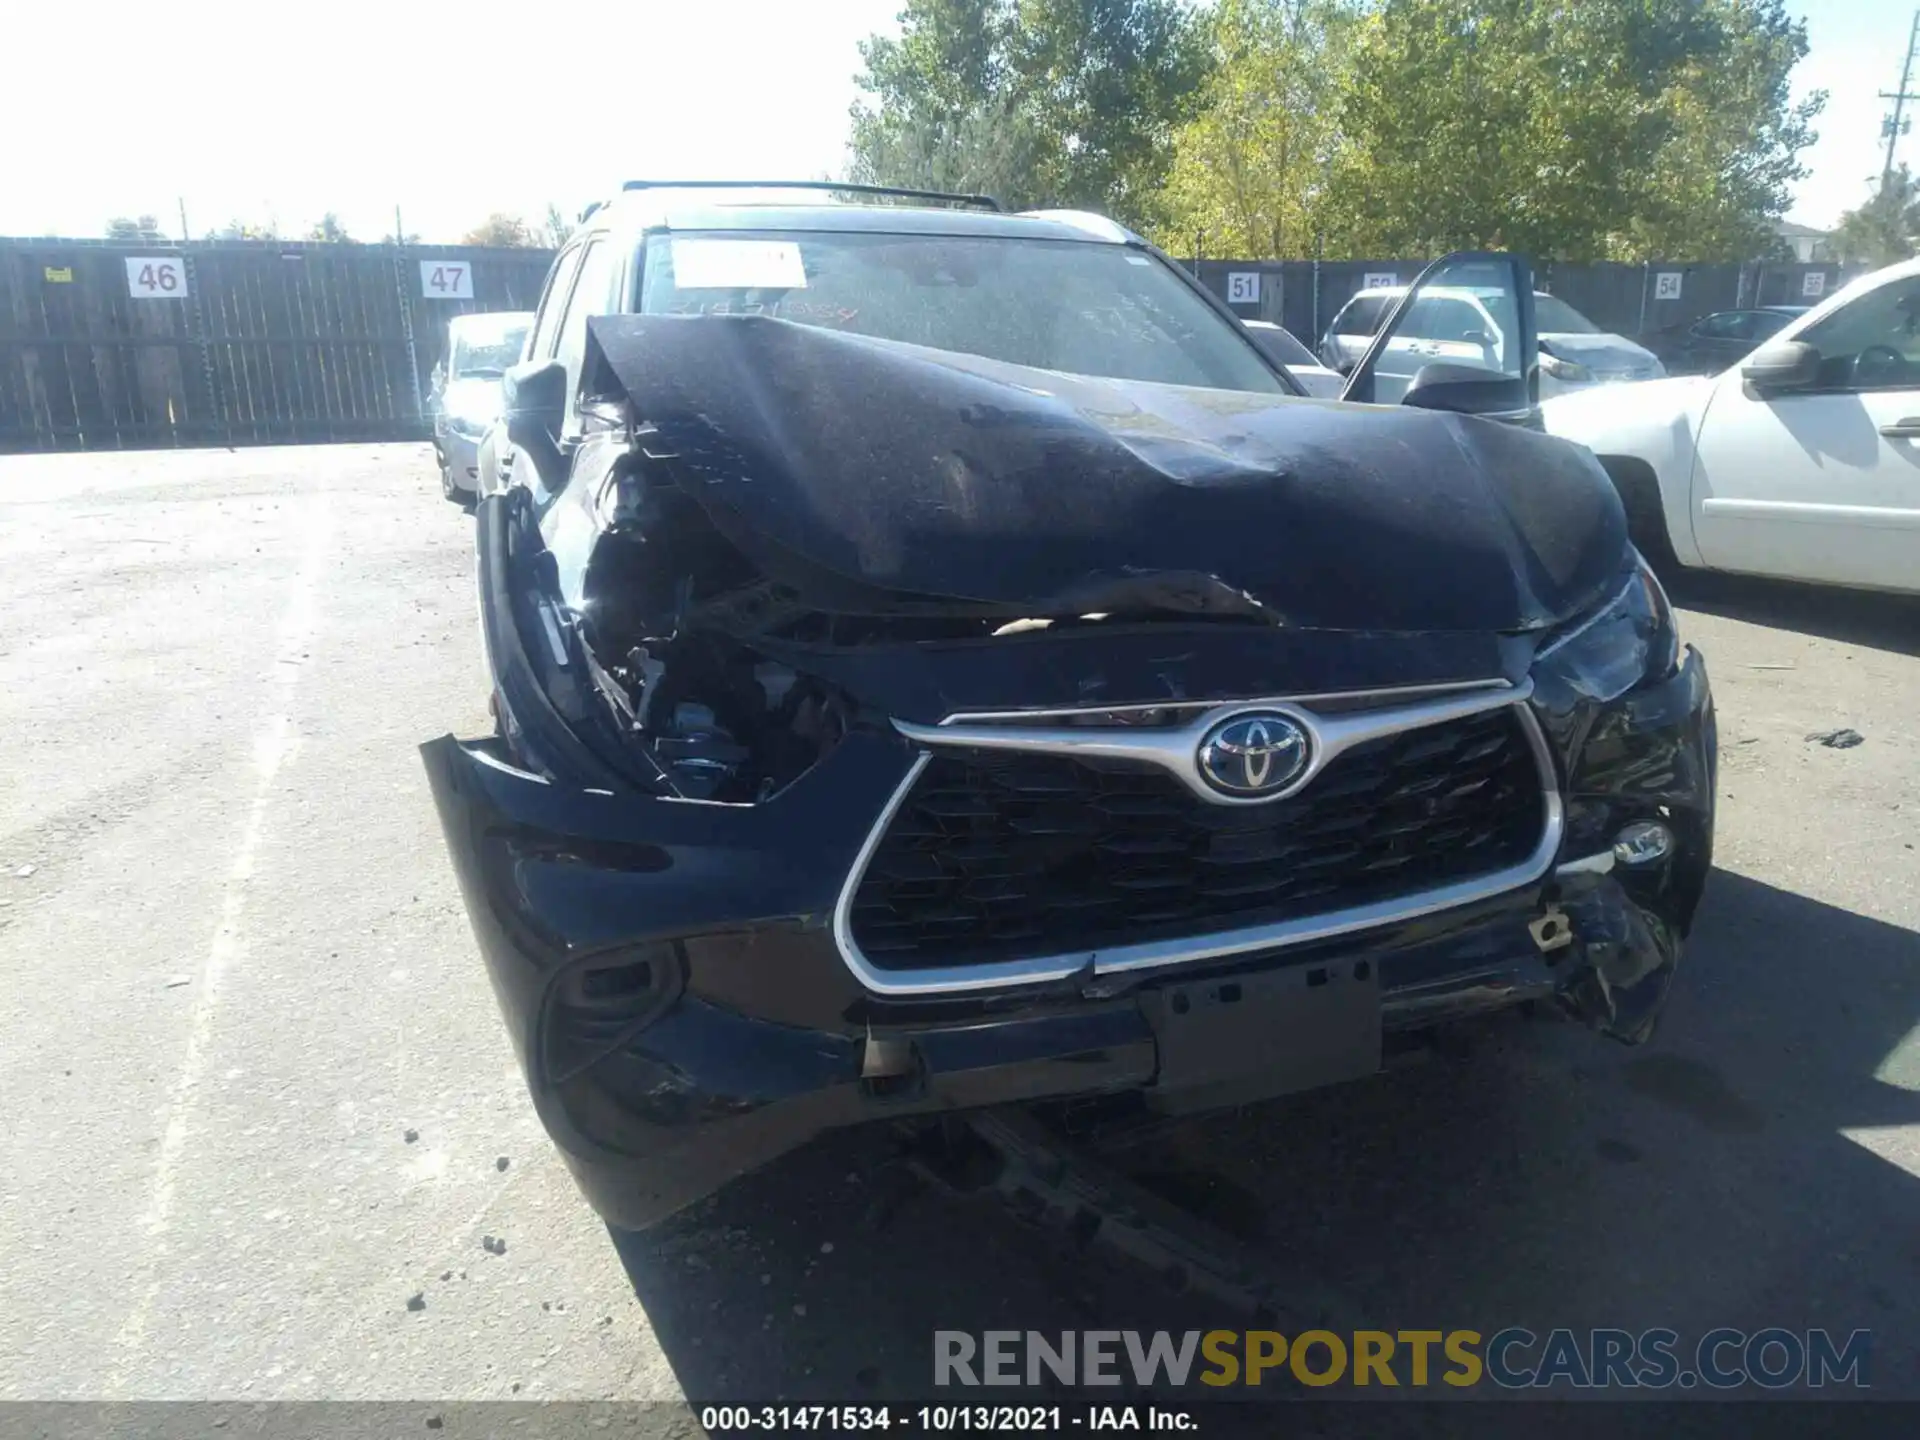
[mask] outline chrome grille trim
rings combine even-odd
[[[925,746],[952,746],[1129,759],[1159,765],[1193,786],[1199,784],[1192,757],[1200,736],[1223,719],[1247,710],[1279,710],[1302,722],[1315,742],[1315,757],[1302,781],[1270,799],[1293,794],[1324,767],[1322,746],[1338,744],[1335,754],[1360,742],[1508,706],[1513,707],[1532,751],[1542,785],[1542,833],[1534,850],[1518,865],[1388,900],[1315,915],[1181,938],[1035,957],[1021,960],[897,971],[876,966],[861,952],[851,931],[854,900],[869,864],[897,814],[933,756],[927,748],[916,758],[869,832],[840,891],[832,922],[834,941],[849,969],[872,994],[923,999],[1226,958],[1329,938],[1430,915],[1522,888],[1544,877],[1559,856],[1566,816],[1551,750],[1527,700],[1532,682],[1387,709],[1318,717],[1293,700],[1247,700],[1216,706],[1177,731],[1133,731],[1121,727],[1089,742],[1089,728],[967,726],[976,716],[958,716],[931,728],[895,720],[896,730]],[[1174,735],[1187,746],[1183,770],[1160,742]],[[1203,797],[1217,803],[1224,798],[1208,790]],[[1107,706],[1080,713],[1100,713],[1120,707]]]
[[[967,724],[1001,724],[1023,721],[1035,723],[1072,717],[1164,711],[1192,712],[1229,707],[1235,710],[1349,701],[1378,701],[1383,703],[1429,696],[1476,691],[1511,689],[1509,681],[1496,678],[1473,681],[1449,682],[1384,689],[1345,690],[1231,701],[1174,699],[1118,704],[956,713],[940,722],[941,728]]]
[[[1023,726],[971,723],[972,717],[956,717],[932,727],[895,719],[895,730],[924,746],[950,746],[1130,761],[1154,765],[1174,775],[1198,798],[1210,804],[1252,806],[1284,799],[1305,789],[1332,760],[1356,745],[1422,727],[1470,717],[1524,701],[1533,693],[1531,678],[1516,687],[1487,688],[1419,700],[1405,705],[1320,715],[1294,700],[1255,700],[1216,704],[1183,725],[1167,728]],[[1207,732],[1237,715],[1251,712],[1278,713],[1292,719],[1308,736],[1309,757],[1300,775],[1284,789],[1257,796],[1228,796],[1208,785],[1200,773],[1196,754]]]

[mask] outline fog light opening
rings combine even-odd
[[[1674,833],[1665,825],[1659,822],[1645,821],[1631,824],[1623,828],[1614,839],[1613,852],[1616,862],[1625,867],[1641,867],[1666,859],[1674,848]]]
[[[574,964],[558,976],[549,995],[543,1022],[543,1044],[546,1070],[552,1083],[560,1084],[599,1061],[655,1020],[677,999],[680,989],[680,963],[672,942],[660,942]]]

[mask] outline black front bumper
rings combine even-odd
[[[1562,856],[1540,881],[1463,907],[1312,944],[1113,976],[959,996],[887,997],[864,989],[838,951],[830,923],[839,892],[874,821],[912,760],[900,738],[858,731],[786,791],[760,806],[721,806],[562,786],[512,767],[497,742],[432,741],[422,748],[446,837],[481,950],[540,1115],[596,1209],[616,1226],[644,1227],[823,1131],[864,1121],[1016,1102],[1134,1092],[1167,1109],[1190,1108],[1195,1096],[1243,1099],[1315,1083],[1220,999],[1262,996],[1278,1021],[1313,1001],[1293,982],[1320,970],[1361,977],[1377,991],[1378,1029],[1409,1029],[1530,999],[1555,999],[1603,1032],[1642,1040],[1656,1019],[1710,862],[1715,728],[1703,662],[1690,652],[1677,674],[1600,710],[1539,715],[1561,752],[1568,822]],[[1673,853],[1643,870],[1602,869],[1621,823],[1658,817],[1675,833]],[[579,978],[588,972],[641,977],[650,992],[603,1012]],[[1543,950],[1538,923],[1557,911],[1572,939]],[[1204,1078],[1191,1073],[1193,1055],[1207,1056]]]

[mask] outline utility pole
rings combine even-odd
[[[184,196],[177,197],[182,243],[189,242],[190,236],[188,225],[187,214],[184,203]]]
[[[1920,44],[1920,11],[1916,11],[1912,25],[1899,90],[1895,93],[1879,92],[1879,98],[1894,100],[1894,109],[1891,117],[1883,121],[1883,129],[1887,142],[1881,182],[1883,191],[1891,179],[1896,143],[1903,133],[1903,112],[1907,101],[1920,101],[1920,96],[1908,92],[1916,50],[1916,44]]]

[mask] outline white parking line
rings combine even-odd
[[[196,999],[180,1069],[168,1097],[168,1112],[148,1202],[139,1224],[152,1242],[134,1304],[116,1339],[117,1360],[105,1393],[116,1396],[144,1346],[149,1315],[158,1294],[176,1180],[200,1097],[224,974],[246,952],[241,928],[274,782],[297,747],[290,700],[305,668],[299,661],[317,625],[319,581],[329,548],[332,525],[330,496],[324,485],[314,493],[304,527],[305,541],[300,566],[292,577],[267,676],[268,694],[263,720],[254,740],[255,776],[253,794],[235,856],[224,883],[217,926],[196,979]]]

